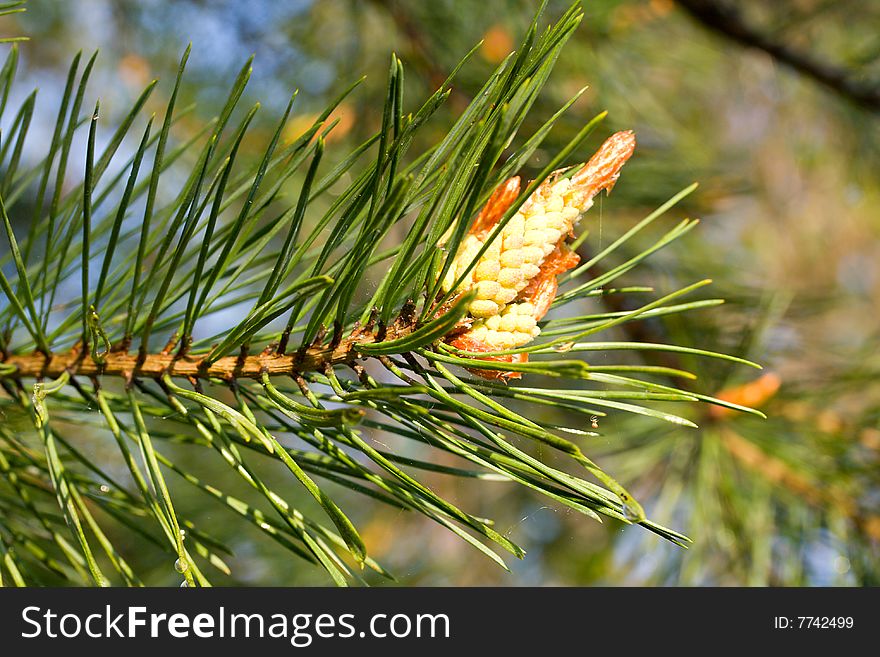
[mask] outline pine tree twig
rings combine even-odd
[[[116,352],[107,354],[103,364],[97,363],[79,348],[47,356],[38,352],[20,355],[8,355],[0,364],[8,367],[0,369],[0,379],[16,379],[46,377],[56,378],[66,371],[74,376],[119,376],[127,378],[142,377],[159,379],[166,375],[174,377],[189,377],[198,379],[217,378],[226,380],[245,379],[260,379],[263,373],[273,376],[289,375],[296,372],[322,372],[327,366],[349,363],[360,357],[359,346],[404,338],[416,329],[415,323],[407,324],[396,322],[384,329],[384,337],[367,330],[357,330],[334,345],[316,345],[292,354],[277,353],[274,349],[267,349],[256,355],[222,357],[209,364],[205,362],[208,354],[181,356],[164,351],[140,356],[136,353]]]
[[[717,298],[671,304],[710,281],[699,281],[632,309],[541,321],[552,303],[651,291],[642,287],[614,289],[606,285],[697,224],[686,219],[622,264],[557,296],[559,286],[591,268],[695,189],[686,187],[579,268],[571,251],[574,225],[601,189],[609,190],[635,144],[628,130],[612,136],[579,172],[567,167],[605,112],[588,121],[521,192],[487,214],[478,210],[492,189],[524,168],[555,124],[583,92],[583,88],[521,143],[515,140],[562,47],[584,16],[578,1],[542,32],[543,2],[519,48],[504,59],[472,100],[450,86],[476,46],[448,76],[435,55],[439,42],[416,29],[418,13],[395,2],[381,3],[411,41],[417,62],[437,89],[415,113],[405,110],[402,62],[392,56],[380,130],[317,179],[329,115],[355,86],[349,87],[293,143],[281,145],[293,98],[260,159],[232,168],[257,106],[235,126],[229,122],[250,75],[251,60],[242,68],[219,115],[182,144],[168,132],[186,109],[173,112],[189,49],[184,53],[159,133],[148,122],[138,150],[109,182],[100,178],[142,108],[136,104],[102,155],[95,159],[96,124],[92,122],[84,183],[66,192],[62,183],[92,60],[76,85],[79,58],[74,60],[65,97],[48,157],[28,175],[40,180],[39,202],[21,251],[6,211],[32,180],[7,166],[0,189],[14,188],[2,217],[17,279],[0,278],[9,306],[0,309],[0,416],[9,408],[36,421],[46,453],[18,453],[0,466],[21,500],[22,515],[0,498],[0,524],[6,541],[7,515],[26,528],[38,519],[57,546],[38,561],[65,556],[81,582],[98,581],[86,534],[94,535],[123,583],[136,581],[86,507],[91,502],[142,535],[147,520],[163,530],[169,576],[202,586],[201,559],[229,575],[229,569],[193,537],[185,548],[183,529],[194,526],[162,474],[169,469],[328,574],[334,583],[365,582],[349,560],[386,573],[367,559],[357,530],[323,487],[324,480],[435,521],[505,568],[497,546],[521,558],[523,551],[486,520],[459,508],[416,478],[423,471],[514,482],[591,518],[636,523],[683,548],[691,540],[646,518],[640,504],[576,442],[560,435],[595,436],[582,423],[620,410],[683,426],[693,423],[652,403],[705,401],[761,416],[744,406],[638,377],[690,375],[677,369],[609,361],[597,366],[551,354],[602,349],[667,350],[758,366],[730,355],[670,344],[578,343],[585,337],[639,320],[718,304]],[[258,496],[254,506],[204,482],[163,455],[166,443],[215,451]],[[99,460],[58,436],[70,424],[86,431],[111,431],[141,498],[106,477]],[[335,528],[299,509],[283,488],[272,490],[250,453],[280,461],[318,503]],[[420,156],[408,152],[415,133],[451,95],[463,105],[447,135]],[[501,370],[608,384],[601,389],[562,385],[521,388],[494,381]],[[207,315],[252,304],[252,310],[231,327],[193,342],[194,327]],[[182,185],[167,206],[165,170],[205,138]],[[52,302],[77,273],[83,281],[78,313],[63,314]],[[56,496],[62,515],[30,503],[31,477]],[[514,444],[521,439],[554,448],[564,468]],[[295,205],[285,189],[308,161]],[[372,377],[361,360],[376,359],[393,378]],[[0,91],[12,84],[16,55],[0,71]],[[408,442],[441,458],[418,460],[406,454]],[[582,418],[576,426],[559,425],[545,410]],[[465,335],[488,350],[459,349],[455,339]],[[88,273],[104,253],[95,295]],[[151,171],[140,172],[141,160],[155,143]],[[445,454],[466,460],[469,470],[443,463]],[[73,544],[61,535],[62,523],[73,519]],[[400,449],[380,443],[384,432],[402,440]],[[17,430],[19,426],[2,421],[0,441]],[[129,226],[128,218],[142,203],[144,219]],[[41,264],[29,255],[43,241],[46,246]],[[410,229],[398,245],[389,245],[401,225]],[[126,382],[125,395],[98,383]],[[455,376],[452,366],[472,371],[479,379]],[[273,524],[264,520],[265,505],[281,516]],[[377,145],[376,159],[365,166],[360,158]],[[528,416],[513,409],[520,401],[533,403]],[[325,207],[322,193],[345,188]],[[72,507],[56,481],[71,489]],[[43,219],[43,192],[52,195]],[[297,386],[269,380],[290,377]],[[287,324],[271,324],[288,312]]]
[[[692,17],[705,27],[744,46],[759,49],[784,64],[864,108],[873,112],[880,112],[880,83],[863,83],[853,78],[847,69],[820,61],[810,54],[796,50],[786,44],[775,41],[748,22],[733,4],[724,0],[677,0],[678,4]]]

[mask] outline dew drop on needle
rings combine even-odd
[[[622,512],[625,518],[631,522],[637,522],[640,520],[639,515],[632,506],[626,503],[622,503]]]

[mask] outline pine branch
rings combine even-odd
[[[0,410],[11,419],[0,428],[0,560],[13,580],[138,584],[139,576],[115,541],[120,532],[136,532],[167,557],[186,586],[206,586],[215,572],[228,573],[223,542],[193,521],[178,487],[194,489],[303,561],[320,567],[338,585],[364,581],[359,566],[389,576],[368,554],[369,547],[327,485],[425,516],[506,569],[502,551],[522,559],[525,553],[510,537],[433,490],[421,477],[427,472],[519,485],[587,516],[638,525],[680,546],[690,539],[649,519],[628,488],[586,455],[599,418],[622,412],[678,427],[694,427],[692,420],[664,405],[704,402],[760,416],[741,404],[654,382],[654,376],[693,377],[682,369],[609,362],[591,365],[565,354],[630,347],[588,339],[632,322],[717,305],[720,299],[682,299],[707,285],[701,280],[624,311],[590,313],[584,303],[597,296],[642,294],[644,287],[608,286],[697,226],[685,219],[629,258],[580,280],[694,189],[685,189],[578,268],[571,233],[596,194],[613,186],[636,141],[631,132],[616,133],[585,165],[572,162],[606,113],[589,120],[521,191],[511,181],[582,91],[525,138],[519,131],[583,14],[577,3],[541,32],[539,11],[517,51],[501,63],[442,139],[422,154],[408,152],[418,133],[445,104],[457,69],[413,112],[405,110],[403,62],[392,56],[380,128],[348,153],[333,153],[326,142],[332,112],[358,84],[335,97],[303,134],[286,144],[285,127],[294,109],[295,91],[254,162],[243,154],[260,106],[238,111],[252,63],[242,66],[217,117],[178,141],[173,128],[189,110],[177,108],[190,48],[185,49],[161,117],[135,129],[146,99],[162,86],[150,83],[106,143],[98,110],[82,118],[94,56],[79,73],[79,55],[71,66],[47,155],[23,171],[13,151],[0,149],[0,208],[9,252],[1,257]],[[112,435],[132,486],[110,476],[93,443]],[[178,448],[218,466],[241,492],[190,471]],[[295,479],[309,506],[287,490],[275,489],[262,471],[267,461]],[[88,133],[82,181],[71,180],[72,142],[84,125]],[[631,348],[662,349],[751,366],[745,359],[687,347],[653,344]],[[21,197],[35,186],[36,203],[26,236],[16,235]],[[33,96],[24,101],[8,139],[26,139]],[[114,157],[129,132],[138,148],[121,164]],[[545,411],[568,411],[591,426],[562,424]],[[0,77],[7,92],[18,62],[14,48]],[[374,432],[391,433],[403,447],[378,449]],[[407,453],[410,446],[458,461],[453,465]],[[543,315],[568,303],[574,311],[564,318]]]
[[[107,353],[102,362],[96,362],[88,353],[76,348],[66,352],[47,355],[38,352],[24,355],[9,354],[0,364],[0,378],[12,379],[35,378],[56,378],[66,373],[72,376],[117,376],[129,381],[138,378],[162,379],[165,375],[190,379],[220,379],[226,381],[241,379],[261,380],[263,373],[273,377],[325,371],[328,366],[349,365],[375,351],[367,347],[407,338],[417,331],[414,323],[404,324],[398,321],[383,330],[380,340],[377,331],[357,329],[334,346],[318,345],[290,354],[277,353],[275,345],[270,345],[258,355],[228,356],[209,362],[208,354],[190,354],[182,356],[178,353],[153,353],[145,355],[116,352]]]

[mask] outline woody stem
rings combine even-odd
[[[143,355],[125,352],[112,352],[106,355],[103,363],[96,363],[87,352],[77,348],[64,352],[47,355],[37,352],[26,354],[10,354],[0,361],[0,365],[11,366],[0,371],[0,379],[55,378],[65,372],[75,376],[120,376],[128,380],[138,377],[159,379],[166,374],[175,377],[234,379],[259,379],[264,372],[271,376],[289,375],[298,372],[323,371],[327,366],[351,362],[361,356],[358,350],[359,345],[377,342],[376,333],[369,331],[356,331],[334,346],[318,345],[290,354],[282,354],[270,349],[256,355],[222,357],[211,363],[206,362],[207,353],[186,355],[166,353],[154,353]],[[383,340],[391,340],[403,337],[414,329],[413,325],[394,324],[384,331]]]

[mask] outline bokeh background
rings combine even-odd
[[[397,576],[400,585],[880,585],[880,121],[880,2],[588,0],[582,25],[568,44],[521,134],[528,135],[585,84],[591,87],[559,123],[522,175],[532,174],[594,114],[610,112],[590,146],[617,129],[635,129],[640,144],[613,194],[596,205],[587,252],[613,239],[693,180],[701,187],[663,220],[665,228],[685,216],[702,218],[701,227],[653,257],[626,280],[666,291],[708,276],[725,306],[630,325],[620,339],[672,342],[731,353],[759,361],[764,372],[667,356],[648,362],[689,368],[699,375],[694,388],[762,408],[769,420],[695,408],[686,411],[701,429],[657,425],[655,420],[609,417],[583,449],[642,499],[651,518],[688,534],[695,544],[685,551],[634,527],[597,523],[548,504],[511,484],[429,476],[430,485],[463,509],[490,518],[529,552],[506,572],[442,528],[339,489],[332,492],[361,529],[371,554]],[[244,144],[257,153],[295,87],[301,90],[285,137],[300,135],[333,96],[364,74],[367,80],[338,108],[326,158],[342,157],[379,127],[389,54],[396,52],[405,64],[408,107],[417,108],[474,45],[483,41],[462,70],[447,104],[420,134],[411,154],[439,140],[496,65],[520,42],[538,3],[521,1],[187,0],[30,0],[27,13],[5,18],[2,34],[27,34],[13,107],[37,86],[40,92],[24,160],[36,161],[48,146],[68,66],[76,51],[100,50],[85,106],[100,96],[105,125],[118,121],[148,81],[161,78],[147,110],[162,114],[183,47],[193,43],[182,99],[198,104],[195,113],[175,126],[175,138],[183,141],[218,110],[238,69],[251,53],[256,55],[243,106],[260,101],[256,135]],[[217,584],[322,585],[326,577],[266,541],[197,494],[176,489],[176,502],[233,548],[233,575]],[[179,576],[138,549],[137,536],[117,537],[141,571],[153,569],[151,584],[174,584]],[[560,15],[569,3],[549,1],[545,22]],[[294,487],[279,471],[276,486]]]

